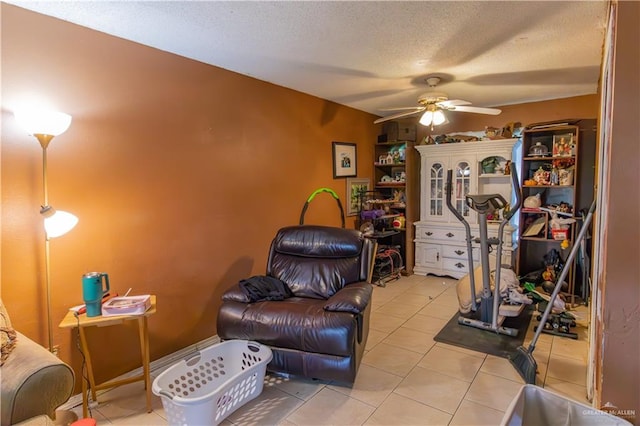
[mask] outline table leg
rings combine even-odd
[[[87,418],[88,416],[88,403],[87,386],[86,381],[83,376],[82,378],[81,376],[82,391],[83,411],[83,418]],[[81,370],[81,374],[82,376],[82,372]]]
[[[146,392],[147,412],[152,412],[151,401],[151,387],[152,387],[150,379],[150,354],[149,347],[148,328],[147,317],[143,316],[138,320],[139,328],[139,335],[141,346],[142,363],[144,380]]]
[[[92,363],[86,338],[84,327],[79,327],[79,332],[81,343],[82,349],[84,356],[87,368],[87,373],[93,401],[97,401],[95,386]],[[86,381],[82,377],[83,393],[83,413],[84,417],[87,417],[88,411],[88,398],[86,390]]]

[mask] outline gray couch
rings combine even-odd
[[[16,424],[40,416],[45,415],[52,419],[55,418],[55,410],[69,399],[74,389],[74,372],[70,367],[46,349],[17,331],[15,344],[0,369],[1,378],[0,383],[1,390],[0,401],[0,418],[2,426]],[[2,330],[11,326],[8,316]]]

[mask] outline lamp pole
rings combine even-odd
[[[65,113],[43,109],[32,104],[14,112],[17,122],[30,134],[37,138],[43,150],[43,185],[44,203],[41,207],[40,214],[44,217],[45,237],[45,273],[46,301],[49,351],[55,354],[53,338],[50,261],[50,238],[60,236],[72,229],[78,221],[77,217],[69,213],[61,211],[57,212],[49,205],[48,198],[47,163],[47,147],[53,138],[67,130],[71,122],[71,116]]]
[[[50,239],[48,234],[45,230],[45,274],[46,296],[46,302],[48,329],[48,347],[50,352],[55,353],[53,341],[53,333],[51,301],[51,288],[50,265]],[[43,184],[44,204],[42,207],[43,210],[49,206],[48,199],[47,158],[47,149],[49,142],[53,139],[53,135],[48,135],[39,133],[34,135],[41,144],[43,153]]]
[[[45,257],[46,291],[46,302],[47,312],[48,326],[48,330],[49,352],[55,353],[56,351],[53,344],[53,328],[52,323],[51,300],[50,259],[50,241],[49,237],[45,234]]]

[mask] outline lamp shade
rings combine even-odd
[[[431,111],[426,111],[422,116],[419,121],[419,123],[425,126],[427,126],[431,125],[432,121],[433,121],[434,113]]]
[[[446,117],[442,111],[438,109],[439,110],[433,111],[429,110],[424,113],[420,119],[419,123],[425,126],[434,125],[441,125],[446,121]]]
[[[433,125],[440,125],[444,123],[446,119],[445,115],[444,114],[441,110],[438,110],[434,112],[432,122],[433,120]]]
[[[41,134],[55,136],[62,134],[69,128],[72,117],[65,113],[41,109],[23,109],[14,111],[15,118],[21,126],[31,135]]]
[[[48,238],[53,238],[61,236],[65,234],[75,227],[79,220],[75,215],[64,211],[56,211],[52,206],[43,206],[40,212],[44,217],[44,226]]]

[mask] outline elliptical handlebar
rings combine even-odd
[[[513,190],[516,196],[516,202],[514,206],[504,215],[504,219],[508,222],[518,210],[522,203],[522,198],[521,189],[519,183],[518,175],[514,166],[511,171],[512,184]]]
[[[446,196],[446,202],[447,206],[451,212],[455,215],[458,220],[462,222],[468,229],[469,225],[462,214],[453,206],[451,202],[452,194],[452,176],[453,170],[449,169],[447,172],[447,177],[445,190]]]
[[[475,282],[475,275],[473,269],[473,248],[472,243],[473,237],[471,234],[471,229],[469,224],[464,217],[451,203],[452,193],[452,174],[453,172],[450,168],[447,172],[447,177],[445,189],[446,197],[446,204],[449,209],[464,226],[466,236],[467,252],[469,268],[469,275],[472,309],[475,313],[477,309]]]

